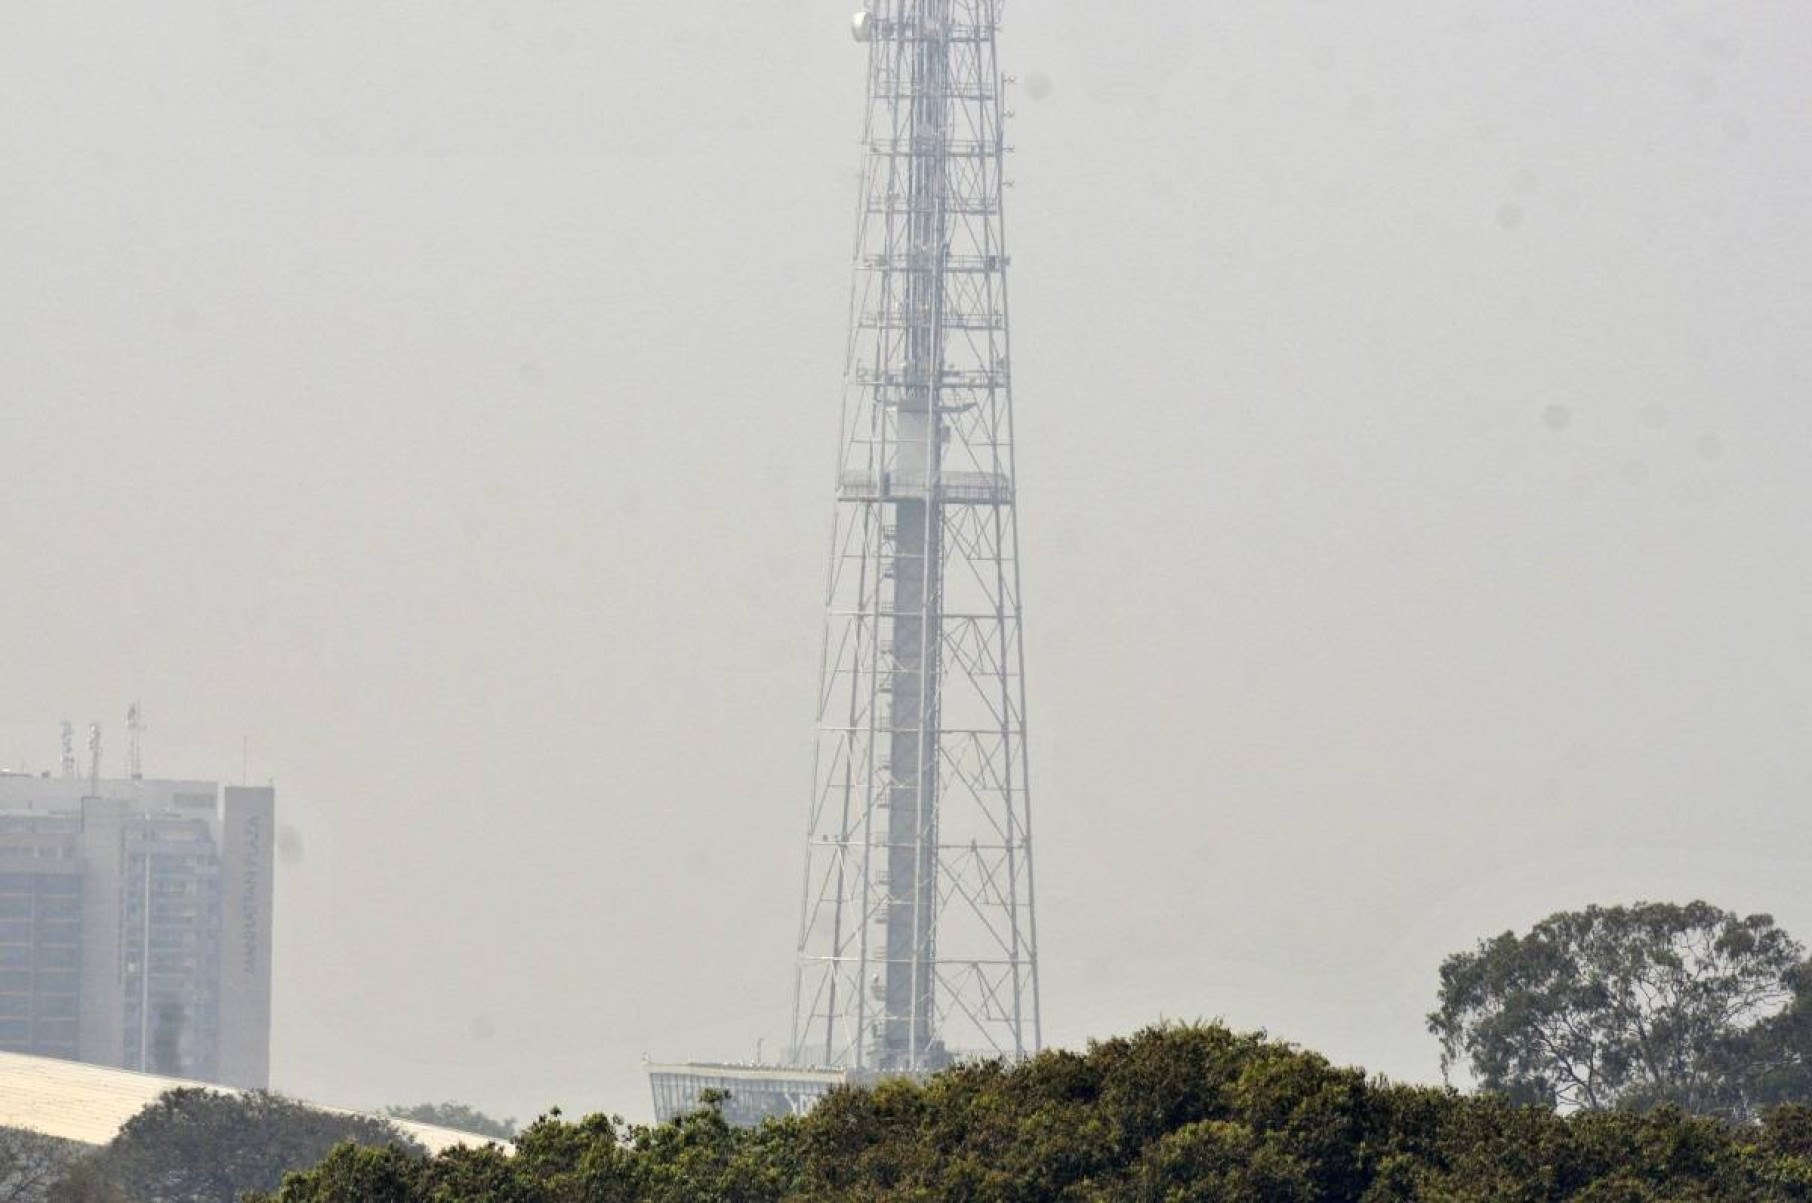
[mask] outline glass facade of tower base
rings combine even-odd
[[[720,1093],[723,1116],[734,1127],[753,1127],[770,1118],[804,1114],[830,1091],[854,1080],[847,1071],[703,1063],[647,1066],[657,1121],[666,1122],[704,1108],[708,1092]]]

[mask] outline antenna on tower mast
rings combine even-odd
[[[134,781],[142,781],[142,738],[144,727],[142,711],[139,703],[135,701],[129,705],[127,713],[128,742],[127,769],[129,778]]]
[[[74,747],[74,726],[68,719],[61,722],[61,776],[66,779],[74,779],[76,775],[76,759]]]
[[[97,721],[89,724],[89,751],[90,757],[89,772],[90,796],[100,797],[100,782],[102,737],[101,728]]]

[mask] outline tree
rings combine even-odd
[[[937,1198],[1002,1203],[1090,1200],[1094,1203],[1284,1203],[1341,1200],[1369,1203],[1578,1200],[1582,1203],[1805,1203],[1812,1198],[1812,1110],[1785,1106],[1741,1126],[1665,1106],[1647,1112],[1605,1111],[1566,1115],[1492,1095],[1388,1084],[1281,1043],[1212,1026],[1165,1026],[1077,1051],[1050,1051],[1023,1063],[962,1063],[922,1081],[896,1080],[834,1091],[807,1115],[772,1120],[755,1129],[732,1128],[715,1106],[653,1128],[595,1115],[575,1123],[550,1113],[520,1133],[513,1157],[494,1146],[452,1149],[430,1159],[341,1145],[321,1167],[289,1177],[269,1203],[913,1203]]]
[[[1754,1109],[1812,1101],[1812,963],[1798,965],[1785,976],[1793,999],[1781,1013],[1765,1020],[1726,1042],[1720,1053],[1726,1071],[1744,1084],[1745,1101]]]
[[[1698,900],[1685,905],[1648,903],[1554,914],[1520,937],[1508,932],[1448,958],[1441,966],[1440,1007],[1428,1017],[1429,1029],[1441,1040],[1443,1073],[1464,1060],[1481,1088],[1519,1100],[1572,1110],[1643,1109],[1670,1103],[1689,1113],[1747,1116],[1755,1103],[1755,1083],[1774,1058],[1762,1039],[1793,998],[1795,976],[1805,950],[1764,914],[1742,918]]]
[[[247,1203],[271,1203],[278,1198],[288,1203],[333,1203],[339,1201],[366,1203],[424,1203],[434,1196],[426,1181],[428,1162],[392,1147],[376,1147],[349,1144],[338,1146],[316,1167],[288,1175],[279,1194],[246,1194]],[[485,1198],[481,1194],[452,1197],[457,1198]]]
[[[517,1127],[513,1117],[499,1120],[466,1104],[455,1102],[445,1102],[386,1107],[383,1113],[388,1117],[444,1127],[504,1141],[511,1141],[517,1136]]]
[[[81,1145],[25,1129],[0,1126],[0,1203],[39,1203],[46,1198],[50,1187],[64,1175],[68,1166],[84,1150]]]
[[[424,1152],[384,1118],[324,1112],[269,1092],[229,1094],[197,1088],[179,1088],[167,1092],[127,1122],[109,1145],[81,1163],[53,1197],[60,1203],[121,1197],[165,1203],[235,1203],[245,1193],[275,1190],[286,1174],[318,1165],[339,1144],[392,1146],[415,1158]]]

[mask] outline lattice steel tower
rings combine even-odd
[[[1002,0],[879,0],[855,18],[855,36],[868,47],[868,101],[822,675],[792,1038],[794,1063],[882,1073],[926,1071],[968,1052],[1023,1057],[1040,1046],[1009,359],[1002,84],[995,45]]]

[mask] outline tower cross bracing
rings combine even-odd
[[[1003,205],[1005,145],[996,37],[1002,0],[876,0],[854,23],[868,54],[866,122],[818,715],[792,1035],[794,1063],[865,1072],[924,1072],[966,1053],[1025,1057],[1041,1046],[1030,824]]]

